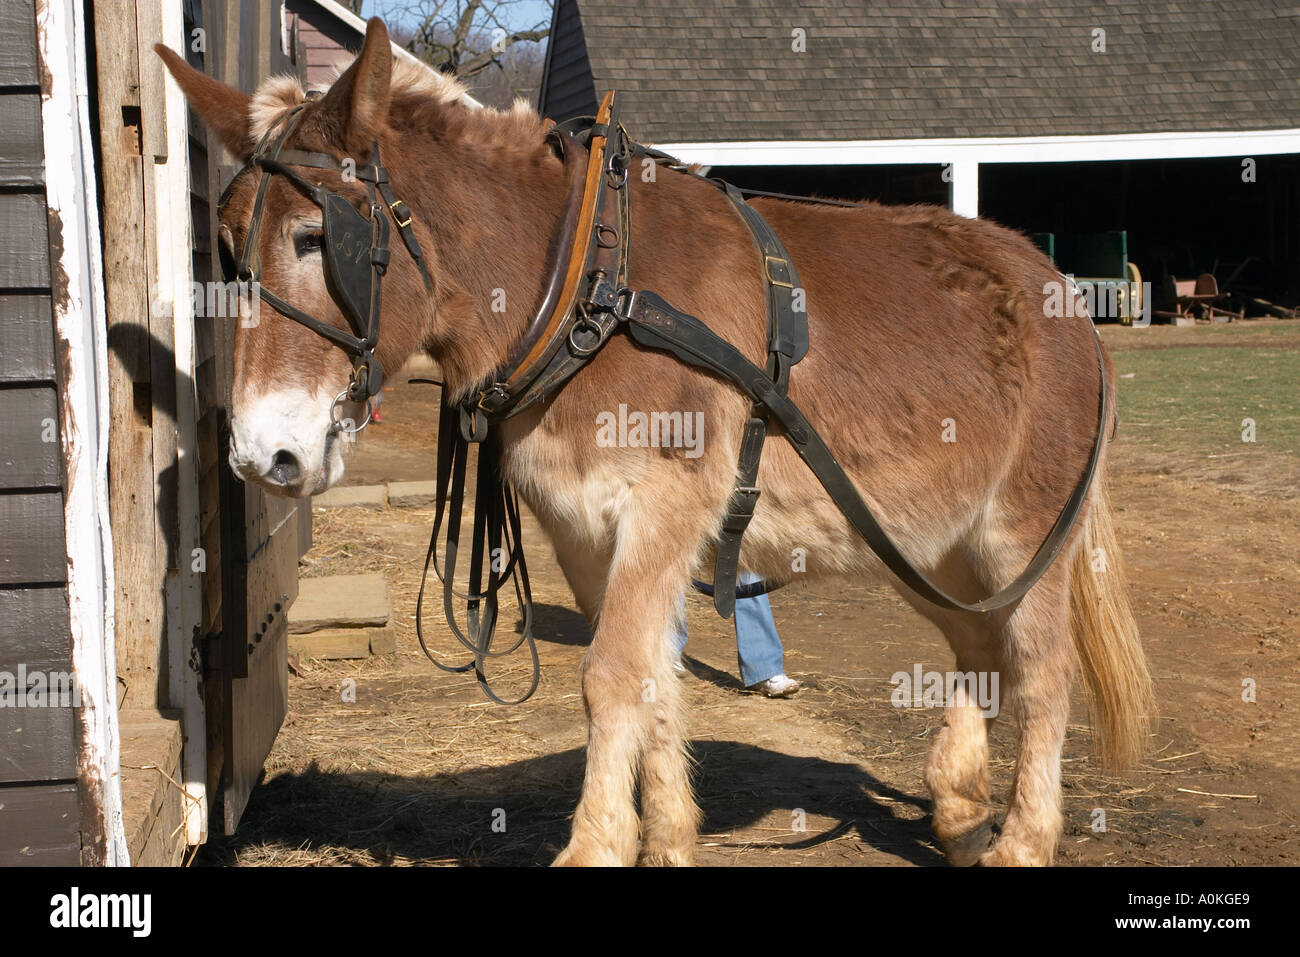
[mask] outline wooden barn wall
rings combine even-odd
[[[336,68],[346,67],[360,50],[364,38],[348,25],[341,23],[330,14],[308,0],[286,0],[285,8],[291,18],[290,27],[302,74],[309,85],[328,86],[337,75]]]
[[[218,795],[228,802],[229,780],[250,775],[246,767],[262,761],[287,708],[287,690],[266,700],[246,700],[241,683],[231,681],[227,647],[243,650],[251,619],[265,617],[269,598],[248,595],[248,582],[258,582],[284,608],[296,593],[300,517],[297,509],[230,479],[223,436],[232,383],[233,319],[170,309],[158,292],[172,277],[159,237],[179,235],[165,190],[172,188],[161,164],[175,163],[176,137],[168,138],[167,113],[150,105],[163,102],[167,87],[164,71],[152,48],[163,29],[156,0],[123,1],[94,7],[108,322],[110,414],[109,482],[116,574],[118,672],[125,723],[144,730],[134,738],[144,748],[165,740],[159,721],[179,722],[184,741],[180,757],[184,788],[205,812],[188,803],[184,827],[190,844],[202,842]],[[248,92],[270,74],[294,70],[282,49],[281,0],[175,0],[183,17],[186,57],[191,65]],[[220,278],[216,225],[216,202],[235,165],[190,109],[183,147],[188,157],[189,265],[193,280],[201,285]],[[251,567],[250,555],[292,553],[294,562]],[[231,708],[243,708],[237,727],[257,730],[231,745]],[[202,548],[202,570],[194,566],[187,534]],[[249,518],[230,537],[226,518],[235,515]],[[241,772],[231,772],[232,753],[238,753]],[[235,821],[247,796],[239,797]],[[145,758],[162,766],[162,755]]]
[[[13,682],[20,671],[71,674],[71,661],[57,393],[34,4],[31,0],[7,0],[0,4],[0,673]],[[0,866],[24,864],[77,864],[80,860],[80,829],[73,708],[0,708]]]

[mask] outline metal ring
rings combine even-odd
[[[373,413],[372,397],[367,396],[365,400],[366,410],[366,417],[362,423],[351,428],[346,428],[336,415],[337,410],[342,403],[348,400],[348,390],[344,390],[337,395],[330,409],[331,426],[329,430],[333,433],[352,434],[360,432],[372,421]]]
[[[570,330],[568,337],[568,343],[571,351],[578,357],[584,358],[593,354],[602,346],[605,337],[603,328],[594,320],[587,316],[582,316]],[[574,338],[575,333],[584,328],[588,328],[594,331],[596,335],[596,343],[589,348],[578,345]]]

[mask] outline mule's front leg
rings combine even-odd
[[[683,682],[675,672],[674,665],[679,653],[675,637],[679,605],[675,602],[656,656],[656,672],[642,697],[649,697],[650,719],[640,770],[642,817],[642,844],[639,862],[646,865],[688,865],[692,863],[700,816],[692,791],[683,706]]]
[[[690,795],[677,711],[680,694],[667,649],[678,595],[690,563],[680,544],[656,539],[645,531],[621,534],[592,642],[583,667],[583,694],[589,724],[586,768],[582,796],[574,816],[570,841],[555,864],[635,864],[639,824],[634,802],[637,767],[644,761],[647,844],[655,861],[687,862],[694,842],[695,811]],[[659,522],[640,523],[641,530],[671,527]]]

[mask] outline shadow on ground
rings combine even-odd
[[[278,773],[255,789],[237,835],[212,840],[199,855],[198,865],[238,865],[241,849],[278,847],[291,853],[319,846],[352,851],[320,863],[450,863],[523,866],[548,864],[565,843],[583,772],[581,748],[500,766],[429,777],[405,778],[373,772],[326,772],[314,765],[300,773]],[[893,789],[856,765],[788,755],[734,741],[696,742],[693,751],[698,764],[697,789],[711,846],[803,850],[854,832],[858,841],[917,865],[941,865],[942,858],[931,845],[928,827],[929,802]],[[807,814],[808,832],[775,834],[770,842],[728,843],[728,834],[762,821],[768,814],[799,807]],[[909,804],[927,813],[917,820],[897,820],[890,807]],[[838,822],[828,828],[813,823],[817,817]],[[505,831],[492,828],[504,815]]]

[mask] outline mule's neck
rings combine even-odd
[[[457,398],[487,381],[528,327],[543,294],[551,265],[551,246],[559,227],[566,194],[564,163],[542,144],[535,150],[481,150],[437,144],[422,162],[417,148],[407,150],[424,173],[420,199],[411,204],[430,228],[436,253],[436,284],[433,325],[425,346],[440,364],[449,397]]]

